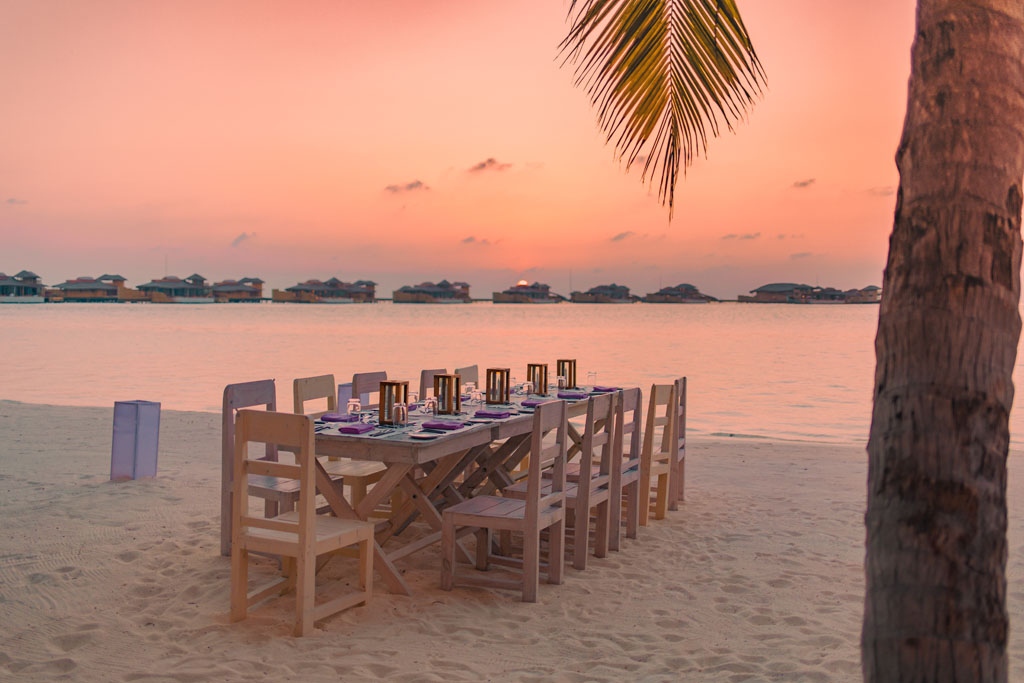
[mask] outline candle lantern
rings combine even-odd
[[[396,424],[395,405],[396,403],[408,404],[409,385],[409,381],[381,381],[379,388],[379,424],[384,425],[392,425]]]
[[[573,389],[577,388],[576,379],[576,359],[561,359],[556,362],[557,376],[565,377],[565,389]]]
[[[510,369],[506,368],[490,368],[486,370],[486,389],[485,396],[487,404],[506,404],[510,402]]]
[[[454,374],[437,374],[434,378],[434,392],[437,402],[438,414],[458,414],[461,410],[461,376]]]
[[[536,395],[546,396],[548,392],[548,366],[546,363],[542,364],[534,364],[532,363],[527,365],[527,380],[532,383],[532,393]]]

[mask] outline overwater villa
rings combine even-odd
[[[738,296],[738,301],[746,303],[786,303],[811,304],[879,303],[881,298],[881,289],[876,287],[867,287],[861,290],[852,290],[844,291],[831,287],[813,287],[805,284],[783,283],[772,283],[750,291],[751,296],[743,295]]]
[[[214,303],[214,298],[212,292],[212,288],[201,275],[194,274],[184,279],[173,276],[167,276],[139,286],[139,291],[143,292],[152,303]]]
[[[44,286],[39,280],[39,276],[30,271],[24,270],[11,277],[0,272],[0,303],[44,303]]]
[[[61,283],[45,291],[46,301],[55,302],[104,302],[139,301],[147,298],[144,294],[136,290],[132,290],[126,287],[126,279],[119,275],[105,274],[97,278],[82,276]]]
[[[614,283],[607,285],[602,285],[596,286],[585,292],[576,291],[571,293],[571,302],[576,303],[635,303],[638,299],[638,297],[631,295],[628,287],[619,285]]]
[[[446,279],[438,283],[426,282],[412,286],[404,286],[393,292],[393,303],[471,303],[470,292],[469,294],[470,284],[463,282],[450,283]]]
[[[514,286],[501,292],[493,292],[493,303],[524,303],[537,304],[558,303],[565,300],[563,296],[550,292],[550,285],[535,282],[531,285],[525,280],[521,280]]]
[[[247,277],[240,280],[226,280],[215,283],[212,287],[213,296],[216,302],[259,302],[262,298],[262,286],[265,282],[258,278],[251,278]]]
[[[686,283],[678,284],[680,285],[664,287],[655,293],[648,293],[643,300],[647,303],[699,304],[718,300],[714,297],[701,293],[694,285]]]
[[[272,295],[273,301],[278,302],[311,303],[371,303],[375,301],[375,291],[376,283],[368,280],[360,280],[353,283],[346,283],[334,277],[326,281],[322,281],[314,279],[303,282],[283,290],[274,289]]]

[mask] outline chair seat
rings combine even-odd
[[[445,509],[443,515],[455,517],[457,525],[459,519],[474,518],[489,518],[521,521],[525,519],[525,500],[521,499],[485,495],[472,498]],[[540,513],[542,517],[551,512],[559,511],[560,508],[550,507]]]
[[[339,477],[343,478],[364,477],[372,477],[376,475],[381,475],[386,470],[386,466],[379,462],[344,459],[337,460],[321,459],[320,461],[326,471],[333,479]]]
[[[318,546],[327,545],[334,547],[342,547],[373,538],[375,525],[373,523],[324,515],[315,515],[315,536],[318,553],[323,552]],[[248,527],[245,535],[247,540],[266,540],[294,544],[298,544],[298,533],[253,527]],[[289,511],[271,519],[276,521],[298,523],[299,519],[299,511]]]
[[[580,475],[581,466],[579,462],[571,462],[566,465],[566,480],[570,482],[578,482]],[[600,465],[591,465],[592,476],[596,476],[600,475]],[[542,474],[543,478],[550,479],[553,475],[551,470],[546,470]]]
[[[525,499],[527,494],[528,480],[523,480],[503,489],[502,493],[509,498],[520,500]],[[578,484],[572,483],[567,483],[565,489],[565,498],[570,501],[575,500],[578,489]],[[552,484],[546,481],[542,486],[540,495],[543,496],[550,494],[552,489]]]

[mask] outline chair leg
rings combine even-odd
[[[454,519],[448,514],[443,515],[442,526],[441,549],[442,566],[441,569],[441,586],[442,590],[451,591],[454,583],[455,561],[455,530]]]
[[[231,595],[230,618],[232,622],[243,620],[247,617],[247,604],[248,582],[247,572],[248,566],[248,550],[233,547],[231,558]]]
[[[597,505],[597,510],[595,530],[595,556],[599,558],[603,558],[607,556],[609,548],[609,539],[611,531],[610,526],[610,521],[611,513],[610,502],[607,500]]]
[[[655,519],[660,520],[665,518],[667,509],[669,505],[669,473],[658,474],[657,483],[657,490],[655,506]]]
[[[372,538],[359,543],[359,556],[360,572],[359,576],[360,586],[364,593],[364,604],[368,603],[372,596],[373,572],[373,544]]]
[[[539,529],[535,529],[524,531],[523,582],[523,592],[522,601],[527,602],[536,602],[539,586],[540,540]]]
[[[637,498],[638,510],[638,523],[641,527],[649,525],[650,509],[650,495],[652,479],[650,468],[642,466],[640,476],[638,482],[638,494]]]
[[[624,489],[621,485],[616,489],[612,490],[609,503],[610,509],[608,540],[608,549],[614,551],[618,551],[620,546],[623,500]]]
[[[678,503],[680,487],[679,474],[679,469],[680,461],[673,458],[669,460],[668,475],[667,509],[671,511],[678,511]]]
[[[512,553],[512,534],[511,530],[499,530],[499,545],[500,553],[504,556],[510,556]]]
[[[626,490],[627,499],[626,518],[626,537],[632,539],[636,539],[637,537],[640,512],[639,501],[639,481],[630,483]]]
[[[313,631],[314,595],[315,591],[315,557],[299,557],[297,561],[296,610],[296,621],[294,631],[294,636],[301,637]]]
[[[486,571],[489,565],[488,560],[491,548],[491,537],[492,531],[488,528],[479,528],[476,533],[476,562],[475,566],[477,570]]]
[[[279,512],[279,505],[277,501],[268,499],[265,499],[264,504],[264,516],[267,518],[272,518],[278,516]]]
[[[565,521],[563,517],[549,528],[548,551],[548,584],[561,584],[563,580],[565,561]]]
[[[678,482],[677,501],[684,501],[685,497],[685,455],[678,460]]]
[[[351,477],[351,503],[352,507],[356,507],[365,497],[367,493],[367,482],[365,478],[361,477]]]
[[[586,570],[587,556],[589,548],[589,509],[576,509],[573,521],[573,567],[578,570]]]

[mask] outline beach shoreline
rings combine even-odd
[[[296,640],[289,635],[293,610],[290,598],[268,602],[243,623],[228,624],[229,562],[219,555],[220,417],[217,413],[163,411],[158,478],[148,480],[108,483],[112,408],[62,407],[0,401],[0,499],[7,531],[0,540],[0,672],[25,680],[232,680],[262,676],[283,680],[681,680],[860,680],[859,641],[863,599],[863,515],[867,460],[863,446],[747,439],[690,439],[686,503],[605,559],[592,559],[585,573],[568,569],[564,586],[541,585],[538,604],[523,604],[514,593],[466,588],[439,590],[439,553],[431,548],[399,564],[415,594],[411,597],[390,595],[380,580],[373,602],[319,622],[314,635]],[[1024,592],[1014,589],[1024,574],[1024,511],[1013,504],[1018,487],[1010,476],[1008,603],[1013,625],[1024,616]],[[1011,677],[1024,676],[1024,637],[1010,629]],[[327,569],[345,581],[355,577],[342,558]],[[267,561],[254,563],[253,574],[273,572]],[[1011,474],[1022,458],[1010,457]]]

